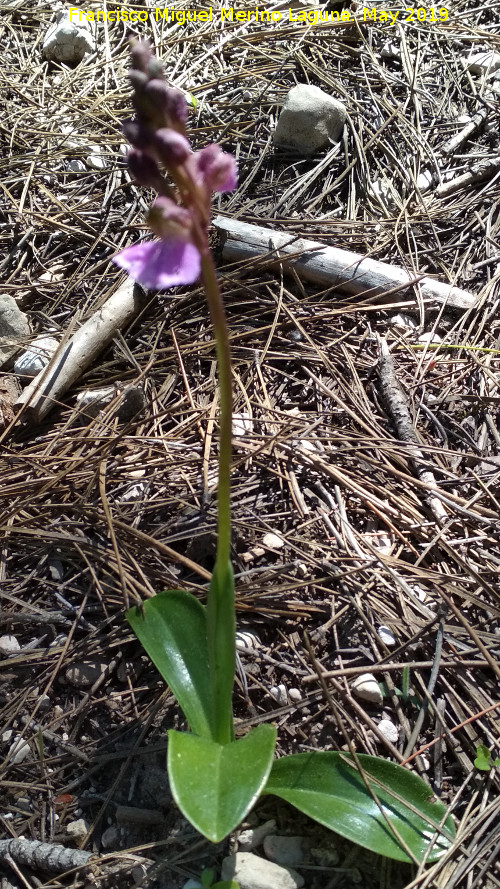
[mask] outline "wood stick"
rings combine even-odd
[[[139,312],[144,306],[145,302],[142,290],[128,278],[120,287],[89,320],[84,323],[69,340],[60,347],[48,365],[27,387],[16,401],[16,406],[22,406],[25,418],[34,423],[38,422],[58,403],[64,394],[92,364],[101,351],[109,345],[116,333],[127,325]]]
[[[217,216],[212,222],[221,235],[223,246],[223,258],[226,262],[245,260],[268,255],[272,266],[282,265],[284,271],[290,273],[293,269],[301,278],[326,287],[337,287],[343,293],[368,296],[382,296],[389,293],[399,300],[402,294],[411,295],[417,286],[423,300],[463,311],[473,308],[478,300],[474,294],[424,275],[415,277],[402,268],[368,258],[356,253],[299,238],[292,234],[245,223],[238,220]]]

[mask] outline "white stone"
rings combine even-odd
[[[84,58],[85,54],[95,52],[96,46],[88,22],[84,13],[80,17],[76,8],[72,7],[73,13],[69,10],[61,10],[57,13],[55,21],[49,27],[44,39],[42,51],[44,58],[57,62],[78,63]]]
[[[243,831],[238,838],[238,843],[240,851],[245,852],[249,852],[260,845],[268,835],[276,830],[276,823],[274,819],[271,819],[261,824],[254,828],[247,829]]]
[[[144,500],[148,485],[145,481],[140,483],[132,484],[120,493],[116,495],[116,501],[122,503],[135,502]]]
[[[14,364],[14,372],[21,376],[33,378],[41,372],[47,365],[58,347],[58,342],[54,337],[46,336],[42,336],[36,338],[31,344],[28,350],[20,355],[16,360]]]
[[[241,437],[252,431],[252,420],[248,412],[242,412],[240,413],[234,413],[232,419],[232,433],[234,437]]]
[[[300,836],[285,836],[269,835],[264,840],[264,851],[266,855],[270,860],[282,865],[289,866],[295,866],[300,864],[304,860],[303,845],[304,838]]]
[[[2,743],[6,743],[5,744],[10,742],[13,734],[13,730],[11,729],[7,729],[7,730],[3,732],[1,737]]]
[[[19,309],[15,299],[7,295],[0,295],[0,367],[12,358],[19,349],[22,340],[29,337],[30,331],[27,316]]]
[[[238,651],[255,650],[260,647],[260,641],[256,635],[248,631],[236,631],[236,647]]]
[[[285,99],[274,134],[274,141],[277,146],[289,148],[303,155],[311,155],[326,147],[332,142],[340,141],[346,117],[346,109],[341,103],[316,86],[305,84],[298,84],[289,91]]]
[[[352,687],[355,696],[361,699],[378,705],[382,704],[383,698],[379,685],[374,675],[370,673],[360,674],[353,682]]]
[[[390,628],[384,625],[380,625],[377,631],[379,638],[384,642],[387,647],[394,647],[396,644],[396,639]]]
[[[13,743],[10,748],[8,754],[9,761],[14,764],[19,764],[25,761],[30,755],[31,751],[28,743],[21,738],[19,736]]]
[[[263,541],[264,546],[273,549],[281,549],[284,545],[284,540],[279,536],[271,532],[269,532],[264,536]]]
[[[383,45],[381,49],[381,56],[384,58],[401,60],[401,44],[391,40],[387,40]]]
[[[483,51],[475,54],[469,57],[466,62],[468,68],[471,73],[482,75],[487,74],[491,75],[500,68],[500,54],[493,51]]]
[[[13,654],[19,651],[21,647],[17,639],[14,635],[4,635],[0,637],[0,655],[9,656],[7,655]]]
[[[75,839],[83,839],[87,835],[88,831],[88,825],[86,821],[82,818],[69,822],[66,826],[66,833],[71,837]]]
[[[417,341],[422,344],[442,344],[442,339],[437,333],[429,331],[430,332],[423,332]]]
[[[86,157],[86,161],[87,165],[94,169],[99,171],[106,169],[107,165],[106,158],[103,156],[101,148],[99,145],[92,145],[90,146],[92,153]]]
[[[76,404],[77,408],[83,411],[88,415],[95,416],[112,401],[116,394],[116,390],[114,386],[91,390],[85,390],[77,395],[76,400]]]
[[[391,720],[387,719],[382,719],[378,725],[378,728],[385,738],[393,744],[397,743],[399,736],[398,728]]]
[[[368,192],[371,197],[386,210],[390,210],[394,208],[397,203],[397,195],[392,184],[386,177],[381,177],[383,178],[372,181],[369,185]]]
[[[421,193],[427,192],[431,187],[433,183],[433,177],[430,171],[426,170],[417,175],[416,184]]]
[[[302,696],[300,690],[294,687],[293,687],[288,690],[288,695],[290,702],[294,703],[298,703],[302,700]]]
[[[225,858],[222,863],[221,876],[222,880],[235,880],[239,885],[240,889],[301,889],[304,885],[304,878],[291,868],[284,867],[255,855],[251,853],[240,852]]]
[[[203,886],[201,882],[195,879],[191,878],[189,878],[183,885],[182,889],[203,889]]]
[[[280,706],[285,706],[288,702],[288,698],[286,686],[283,684],[276,686],[272,686],[269,691],[270,694],[276,701]]]
[[[401,330],[412,330],[416,329],[417,325],[413,318],[406,314],[402,313],[398,313],[390,318],[390,323],[394,326]]]

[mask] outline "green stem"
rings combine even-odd
[[[202,275],[215,336],[218,368],[220,399],[220,422],[218,488],[218,520],[217,551],[215,571],[219,576],[219,582],[225,576],[230,558],[231,524],[230,503],[230,487],[232,440],[232,382],[229,337],[226,316],[211,252],[207,246],[201,255]]]
[[[234,596],[234,583],[230,557],[231,529],[230,494],[232,427],[232,381],[229,336],[225,311],[212,256],[205,233],[199,229],[196,233],[201,256],[202,276],[215,336],[220,394],[220,426],[219,449],[217,554],[207,601],[207,637],[216,741],[221,744],[230,743],[234,738],[232,703],[236,655],[235,644],[236,626]]]

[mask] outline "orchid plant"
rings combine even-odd
[[[236,653],[234,580],[230,559],[231,532],[230,491],[232,416],[232,387],[230,349],[226,318],[208,238],[212,193],[232,191],[237,183],[236,160],[214,143],[193,152],[187,136],[187,109],[183,93],[166,82],[162,68],[145,41],[133,44],[131,78],[136,116],[123,127],[131,146],[127,163],[134,180],[158,193],[146,218],[156,238],[131,246],[116,256],[113,261],[147,289],[158,290],[194,283],[201,275],[215,335],[220,395],[217,552],[206,605],[184,590],[167,590],[128,610],[127,620],[178,701],[191,731],[168,731],[167,767],[173,796],[184,816],[208,839],[218,843],[240,824],[261,794],[275,794],[332,830],[385,856],[416,863],[438,859],[453,841],[454,825],[443,804],[433,800],[427,784],[408,770],[376,757],[331,751],[302,753],[274,760],[276,728],[266,723],[235,740],[232,705]]]

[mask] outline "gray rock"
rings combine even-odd
[[[45,368],[58,347],[58,342],[54,337],[46,336],[42,336],[36,338],[31,344],[29,349],[18,356],[14,364],[14,372],[21,376],[33,378]]]
[[[276,686],[272,686],[269,691],[270,694],[277,703],[281,706],[285,706],[288,702],[288,698],[286,686],[283,684]]]
[[[55,22],[50,25],[45,36],[42,49],[43,56],[48,60],[71,63],[78,63],[84,58],[85,54],[94,52],[96,47],[89,24],[83,11],[81,15],[77,9],[73,7],[69,10],[61,10],[57,13]]]
[[[22,340],[30,336],[30,331],[27,317],[19,308],[14,298],[7,295],[0,295],[0,367],[9,361],[19,350]]]
[[[115,825],[111,825],[104,830],[101,836],[101,845],[104,850],[118,850],[120,843],[120,829]]]
[[[102,674],[106,668],[106,664],[96,661],[88,661],[75,663],[68,667],[65,673],[66,681],[71,685],[77,688],[84,689],[92,687]]]
[[[291,149],[302,155],[311,155],[340,139],[346,118],[346,109],[341,103],[316,86],[300,83],[288,92],[274,133],[274,141],[277,146]]]
[[[288,866],[298,865],[304,860],[303,843],[304,838],[300,836],[284,836],[270,835],[265,837],[263,846],[266,856],[272,861],[278,864]]]
[[[240,889],[299,889],[304,886],[304,878],[291,868],[281,866],[273,862],[268,861],[250,853],[240,852],[227,857],[223,861],[221,872],[222,880],[234,880],[239,883]]]

